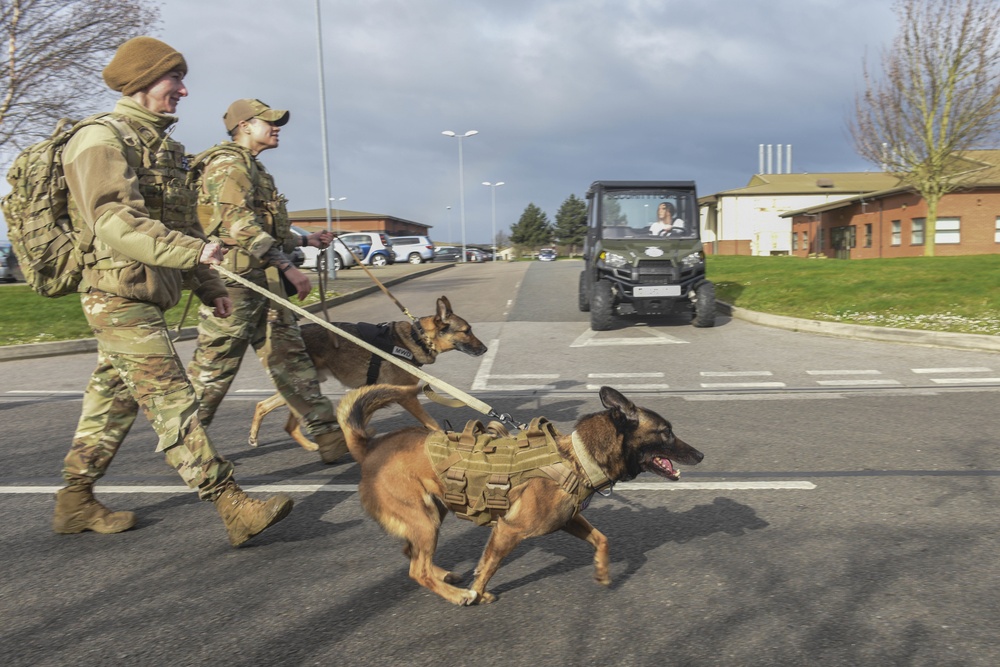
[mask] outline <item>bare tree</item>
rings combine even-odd
[[[51,133],[58,119],[65,117],[77,119],[94,112],[110,93],[101,81],[101,71],[121,43],[132,37],[148,33],[158,25],[159,5],[152,0],[0,0],[0,21],[6,48],[0,51],[0,148],[21,148]]]
[[[880,77],[874,77],[864,63],[864,91],[857,96],[855,118],[849,127],[858,153],[882,169],[898,175],[925,199],[927,206],[924,255],[933,257],[938,205],[940,198],[976,177],[974,164],[962,159],[962,151],[986,147],[1000,135],[1000,13],[996,0],[898,0],[894,8],[901,26],[891,48],[882,53]]]

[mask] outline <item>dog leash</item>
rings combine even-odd
[[[419,324],[418,318],[411,314],[406,307],[401,304],[381,281],[375,276],[352,250],[348,244],[342,242],[345,247],[358,264],[375,283],[411,321],[416,328],[423,340],[429,349],[433,349],[433,343],[428,335]],[[338,237],[335,233],[334,237],[335,241]]]
[[[245,279],[220,265],[213,265],[214,269],[224,276],[254,291],[333,332],[390,362],[422,380],[429,385],[433,385],[453,396],[464,405],[515,429],[524,429],[525,425],[516,422],[511,415],[497,412],[493,407],[463,391],[427,373],[420,368],[406,363],[326,321],[281,297]]]

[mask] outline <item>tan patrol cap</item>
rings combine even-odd
[[[230,105],[223,118],[227,132],[231,133],[241,121],[247,121],[253,118],[258,118],[272,123],[277,126],[282,126],[287,123],[290,117],[290,112],[286,110],[279,110],[271,108],[260,100],[246,98],[237,100]]]

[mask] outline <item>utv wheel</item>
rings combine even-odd
[[[421,264],[423,261],[423,259],[419,253],[411,253],[408,258],[408,262],[411,264]]]
[[[614,321],[614,305],[612,285],[610,281],[601,279],[594,284],[591,301],[591,329],[595,331],[603,331],[611,328]]]
[[[580,273],[578,299],[578,307],[581,312],[589,312],[591,308],[590,302],[591,300],[591,292],[588,277],[589,273],[585,271]]]
[[[694,309],[692,321],[692,325],[698,328],[706,328],[713,327],[715,323],[716,311],[715,293],[714,284],[710,282],[703,282],[696,287],[695,292],[695,300],[693,305]]]

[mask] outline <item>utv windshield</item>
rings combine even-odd
[[[601,196],[599,216],[602,228],[602,237],[606,239],[624,238],[652,239],[663,238],[698,238],[698,222],[696,202],[692,193],[666,189],[659,191],[644,189],[640,190],[604,190]]]

